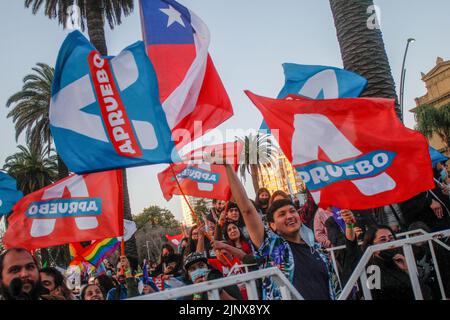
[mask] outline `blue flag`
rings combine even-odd
[[[160,103],[156,75],[153,67],[146,53],[144,43],[140,41],[126,48],[117,57],[102,57],[85,37],[77,30],[68,35],[60,50],[55,69],[50,110],[50,126],[58,152],[70,170],[76,173],[90,172],[160,163],[169,163],[178,160],[178,155],[174,150],[174,145],[165,114]]]
[[[429,149],[430,157],[432,162],[432,166],[434,167],[440,162],[444,162],[448,161],[449,158],[445,156],[439,152],[435,149],[430,146],[429,145]]]
[[[15,203],[23,197],[23,193],[17,190],[16,180],[7,174],[0,171],[0,216],[10,213]]]
[[[290,94],[298,95],[313,99],[326,99],[349,98],[355,98],[360,96],[367,84],[367,80],[353,72],[334,67],[310,65],[303,65],[288,63],[284,63],[283,67],[285,75],[285,84],[277,98],[282,99],[286,97]],[[264,120],[259,130],[269,130]]]

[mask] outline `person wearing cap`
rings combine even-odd
[[[193,252],[186,257],[184,263],[184,268],[186,272],[186,276],[193,284],[197,284],[203,282],[220,278],[222,278],[222,274],[217,270],[211,267],[208,263],[208,259],[203,253]],[[219,289],[220,300],[242,300],[242,297],[240,293],[239,288],[235,285]],[[207,300],[207,293],[199,293],[193,295],[192,300]]]
[[[266,216],[269,227],[265,228],[262,220],[255,207],[249,199],[243,186],[230,164],[225,166],[232,194],[241,212],[251,240],[257,250],[257,254],[265,262],[263,267],[277,266],[305,299],[310,300],[325,300],[336,299],[338,292],[338,281],[327,254],[314,239],[314,232],[303,224],[293,202],[289,199],[275,200],[267,210]],[[270,278],[266,278],[263,282],[263,299],[281,299],[280,290]]]

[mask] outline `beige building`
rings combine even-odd
[[[184,223],[186,224],[186,226],[190,227],[196,223],[193,219],[189,206],[182,196],[180,196],[182,210]],[[186,196],[186,197],[190,204],[193,209],[196,205],[198,200],[202,199],[205,200],[207,207],[212,207],[212,201],[211,199],[201,198],[197,198],[190,196]]]
[[[281,190],[289,194],[294,195],[298,193],[303,189],[304,191],[304,185],[300,178],[300,177],[284,154],[280,152],[276,158],[275,165],[270,167],[266,169],[263,167],[259,173],[258,180],[259,185],[268,189],[272,193],[277,190]]]
[[[426,74],[422,73],[422,81],[424,81],[428,92],[423,96],[415,99],[416,107],[410,111],[414,113],[418,106],[425,104],[433,105],[437,108],[450,103],[450,60],[445,61],[442,57],[437,57],[436,66]],[[437,150],[446,154],[446,155],[450,156],[450,150],[447,150],[442,140],[435,134],[430,141],[431,146]]]

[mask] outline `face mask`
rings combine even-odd
[[[442,181],[445,181],[447,177],[447,172],[445,168],[443,168],[440,173],[440,177]]]
[[[259,202],[263,205],[267,205],[269,201],[270,200],[266,198],[264,199],[259,199]]]
[[[393,260],[394,256],[401,253],[400,249],[398,248],[394,248],[396,249],[392,249],[381,251],[379,254],[379,255],[382,259],[386,261],[390,261]]]
[[[198,279],[198,278],[206,276],[208,269],[206,268],[199,268],[189,273],[193,283],[194,282]]]

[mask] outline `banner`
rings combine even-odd
[[[285,83],[277,98],[282,99],[286,97],[290,94],[294,94],[313,99],[326,99],[349,98],[355,98],[360,96],[367,84],[367,80],[358,74],[342,69],[328,66],[310,65],[304,65],[289,63],[283,63],[283,68],[285,76]],[[267,123],[263,120],[260,130],[268,130]]]
[[[368,209],[401,202],[411,198],[421,192],[434,188],[433,176],[427,140],[418,132],[404,127],[395,114],[393,100],[383,99],[343,99],[313,100],[291,95],[289,100],[279,100],[262,97],[247,91],[246,93],[262,113],[270,128],[280,128],[279,143],[281,148],[296,169],[319,206],[326,207],[330,205],[345,209]]]
[[[143,42],[138,42],[128,47],[115,57],[102,57],[84,36],[77,30],[68,35],[61,47],[55,69],[55,75],[52,86],[52,96],[49,113],[51,129],[58,153],[71,171],[78,173],[82,173],[160,163],[171,163],[174,144],[164,111],[159,101],[156,74],[146,54]],[[174,162],[178,159],[174,151]]]
[[[16,180],[7,174],[0,171],[0,216],[10,213],[14,204],[23,197],[23,193],[17,189]]]
[[[181,241],[184,237],[184,235],[185,234],[181,233],[173,236],[171,236],[167,234],[165,236],[169,242],[171,242],[174,246],[178,247],[181,242]]]
[[[16,203],[8,220],[9,225],[4,238],[5,247],[22,247],[30,250],[75,242],[87,241],[122,236],[123,232],[123,196],[122,175],[120,170],[116,170],[83,175],[72,175],[53,184],[30,194],[26,196]]]
[[[164,197],[168,202],[174,195],[182,195],[183,193],[190,196],[228,201],[231,197],[231,193],[226,173],[226,167],[220,164],[210,164],[215,163],[214,158],[220,160],[226,158],[233,164],[236,171],[243,145],[242,142],[234,142],[219,145],[207,146],[194,150],[183,157],[184,163],[179,163],[171,165],[166,169],[157,175]],[[179,182],[181,190],[178,185]]]
[[[182,139],[177,142],[177,146],[181,147],[199,137],[194,135],[194,128],[200,126],[203,134],[221,124],[233,115],[233,109],[226,91],[208,53],[210,38],[209,30],[202,20],[191,11],[174,0],[141,0],[140,3],[143,37],[147,47],[147,51],[157,74],[160,97],[170,128],[179,133],[174,135],[175,141],[180,134],[185,134],[189,139]]]

